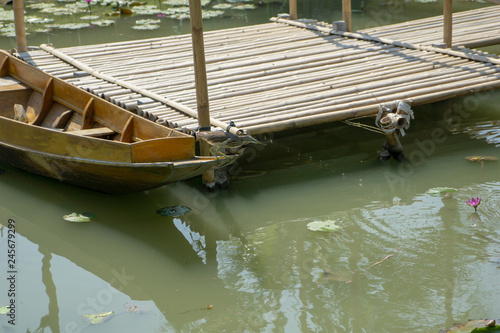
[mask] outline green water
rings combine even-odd
[[[433,332],[469,319],[500,318],[500,209],[500,161],[468,162],[466,156],[490,156],[500,158],[500,92],[491,92],[415,108],[416,118],[402,140],[408,162],[401,164],[394,161],[381,162],[377,158],[383,136],[341,123],[260,137],[268,146],[249,147],[231,171],[233,181],[227,190],[207,196],[196,179],[137,194],[111,196],[88,191],[6,167],[0,178],[0,272],[0,306],[15,301],[14,326],[7,315],[0,315],[0,332]],[[50,40],[61,46],[118,38],[121,26],[85,30],[50,34]],[[263,22],[269,13],[285,11],[277,3],[234,17],[206,23],[212,28]],[[299,2],[299,9],[326,21],[335,14],[324,1]],[[343,229],[330,234],[308,231],[308,222],[335,220]],[[157,215],[157,209],[177,205],[191,207],[191,213],[175,218]],[[61,217],[72,212],[96,214],[91,223],[68,223]],[[436,185],[457,188],[452,197],[438,197],[425,193]],[[82,319],[82,315],[110,312],[115,312],[105,323],[92,324]],[[483,198],[477,213],[465,202],[472,197]],[[392,18],[395,22],[412,14],[425,16],[426,11],[411,10]],[[436,8],[440,5],[408,3],[408,7]],[[186,23],[169,22],[185,34]],[[48,42],[49,36],[37,36],[36,43]],[[367,3],[382,12],[389,7]],[[15,257],[9,258],[9,248],[15,250]],[[8,231],[9,221],[16,234]]]

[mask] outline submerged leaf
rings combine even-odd
[[[10,310],[8,306],[1,306],[0,309],[0,315],[3,314],[5,314],[9,313]]]
[[[307,224],[307,228],[312,231],[321,231],[326,232],[337,231],[343,228],[339,226],[338,226],[335,221],[328,220],[326,221],[314,221]]]
[[[99,324],[104,322],[108,320],[113,316],[114,312],[115,311],[110,311],[108,312],[96,314],[82,315],[83,320],[90,322],[92,324]]]
[[[458,190],[456,188],[446,187],[435,187],[428,190],[427,190],[426,194],[428,194],[432,196],[440,197],[441,196],[450,195]]]
[[[191,210],[190,208],[185,206],[178,205],[176,206],[171,206],[162,208],[157,210],[156,213],[160,215],[165,216],[178,217],[186,214],[190,212]]]
[[[92,217],[87,215],[80,214],[73,212],[75,213],[73,213],[66,215],[63,216],[64,220],[68,221],[69,222],[78,222],[76,223],[85,222],[90,222],[90,221]]]

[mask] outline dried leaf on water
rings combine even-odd
[[[179,205],[175,206],[170,206],[162,208],[157,210],[156,213],[162,216],[178,217],[186,214],[190,212],[191,210],[190,208],[185,206]]]
[[[497,161],[498,159],[497,157],[485,156],[468,156],[464,158],[466,159],[466,160],[475,162],[486,161]]]
[[[99,324],[108,321],[113,316],[114,312],[115,311],[111,311],[107,312],[96,314],[82,315],[83,320],[90,322],[90,324]]]
[[[64,220],[68,221],[69,222],[73,222],[77,223],[88,222],[92,219],[92,216],[88,216],[91,214],[85,214],[87,215],[81,214],[79,214],[75,212],[72,213],[67,215],[65,215],[63,216]]]
[[[343,228],[336,224],[336,221],[328,220],[326,221],[314,221],[307,224],[307,228],[312,231],[317,231],[328,232],[337,231]]]

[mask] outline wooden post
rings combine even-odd
[[[298,18],[297,13],[297,0],[289,0],[289,9],[290,19],[295,20]]]
[[[351,32],[352,31],[351,6],[351,0],[342,0],[342,13],[343,21],[347,22],[346,23],[346,30],[347,32]]]
[[[451,48],[452,44],[452,0],[444,0],[443,11],[443,41],[446,45],[447,48]]]
[[[201,6],[201,0],[189,0],[191,28],[192,42],[193,48],[195,83],[197,99],[198,123],[201,130],[210,131],[211,121],[210,123],[209,103],[205,57],[203,33],[202,13]],[[204,185],[209,186],[214,182],[214,172],[210,171],[202,175]],[[211,147],[205,142],[200,142],[201,155],[206,156],[210,155],[209,148]]]
[[[26,35],[25,31],[24,14],[24,9],[23,0],[13,0],[13,4],[15,27],[16,40],[17,48],[17,52],[27,52]]]

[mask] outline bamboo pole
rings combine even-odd
[[[297,11],[297,0],[289,0],[289,11],[290,17],[292,20],[296,20],[298,18]]]
[[[24,9],[23,0],[13,0],[13,4],[15,27],[16,40],[17,48],[17,52],[27,52],[26,35],[25,31],[24,14]]]
[[[346,30],[347,32],[351,32],[352,30],[352,15],[351,4],[351,0],[342,0],[342,13],[343,21],[345,21],[346,25]]]
[[[202,18],[201,1],[199,0],[189,0],[191,28],[193,51],[195,79],[198,115],[198,123],[201,131],[210,131],[211,124],[209,110],[209,103],[205,56]],[[215,184],[214,171],[212,170],[202,174],[202,181],[205,187],[209,189],[215,189]],[[210,156],[210,146],[207,142],[201,141],[200,144],[201,156]]]
[[[447,48],[451,48],[452,44],[452,0],[444,0],[443,9],[443,41],[445,44]]]

